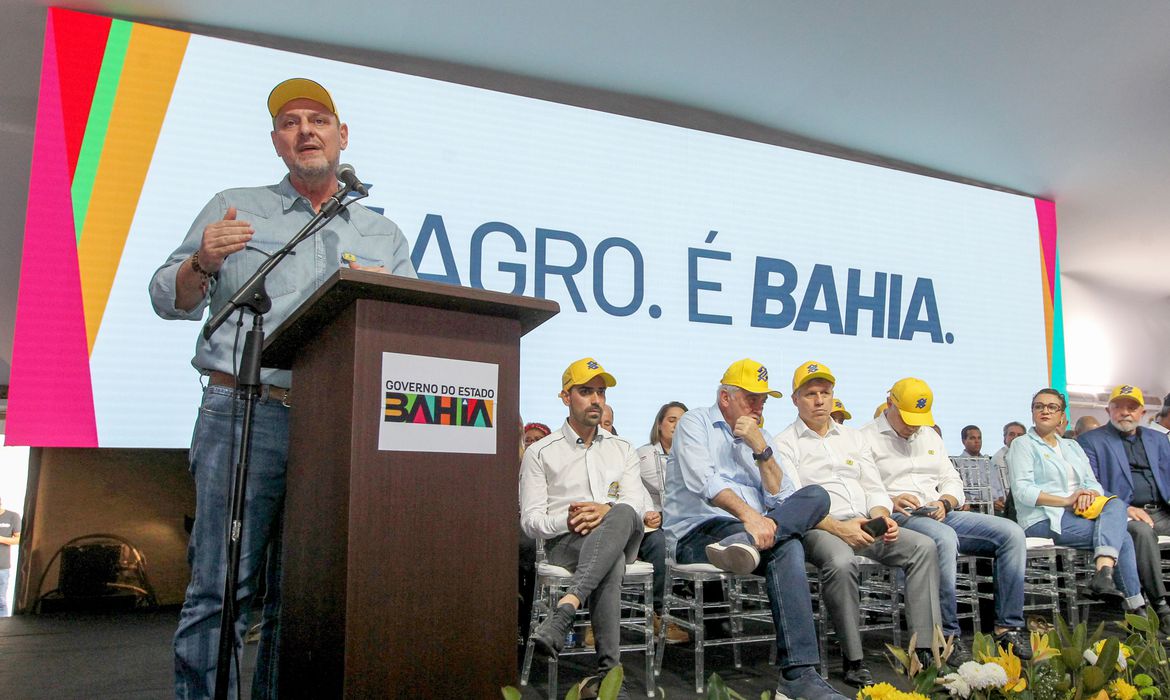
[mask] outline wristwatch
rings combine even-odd
[[[757,462],[761,462],[766,461],[773,456],[773,449],[769,444],[762,452],[758,453],[753,452],[752,457]]]
[[[954,508],[951,504],[949,500],[940,496],[939,501],[943,504],[944,513],[949,514]]]

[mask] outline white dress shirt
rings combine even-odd
[[[858,517],[870,517],[871,508],[882,507],[892,512],[893,507],[874,462],[872,450],[859,430],[830,421],[829,430],[823,438],[799,418],[776,436],[778,452],[785,464],[795,465],[794,478],[798,487],[816,484],[824,487],[831,497],[830,516],[842,520]]]
[[[637,448],[636,452],[639,460],[639,466],[641,479],[648,496],[646,507],[647,511],[653,511],[662,512],[663,508],[662,501],[663,481],[667,456],[660,443],[656,444],[649,443]]]
[[[521,527],[526,536],[545,540],[568,533],[568,512],[571,502],[626,503],[634,508],[640,519],[644,516],[647,499],[641,480],[636,452],[629,442],[599,427],[591,444],[587,446],[566,421],[560,429],[529,446],[522,461],[520,479]]]
[[[899,436],[883,413],[871,423],[861,429],[872,450],[874,459],[887,493],[895,496],[905,493],[915,495],[922,504],[938,500],[942,494],[946,494],[956,499],[958,507],[964,504],[964,484],[947,455],[943,440],[929,427],[919,427],[907,440]]]

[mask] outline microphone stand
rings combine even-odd
[[[351,203],[367,195],[359,195],[346,202],[341,201],[354,189],[348,183],[329,198],[314,217],[283,247],[268,257],[221,309],[208,320],[201,333],[206,340],[238,309],[252,311],[254,325],[246,334],[236,387],[237,396],[245,399],[240,443],[230,496],[230,522],[228,534],[228,561],[221,612],[221,621],[214,697],[218,700],[227,700],[231,664],[235,647],[235,621],[237,614],[236,592],[239,577],[244,509],[253,425],[253,408],[260,395],[261,354],[264,340],[263,317],[272,307],[271,299],[265,289],[266,278],[296,246],[321,229]]]

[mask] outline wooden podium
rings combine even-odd
[[[520,337],[558,312],[555,302],[342,268],[268,338],[262,365],[294,370],[283,548],[282,611],[280,637],[281,698],[498,698],[500,687],[516,682],[516,657]],[[379,434],[386,410],[381,364],[384,351],[498,365],[494,454],[449,453],[439,439],[433,451],[379,450]]]

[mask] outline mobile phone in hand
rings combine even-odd
[[[939,509],[937,506],[925,505],[927,506],[920,506],[909,513],[913,516],[929,516]]]
[[[888,530],[888,523],[884,517],[877,517],[867,521],[860,526],[863,531],[875,538],[883,536]]]

